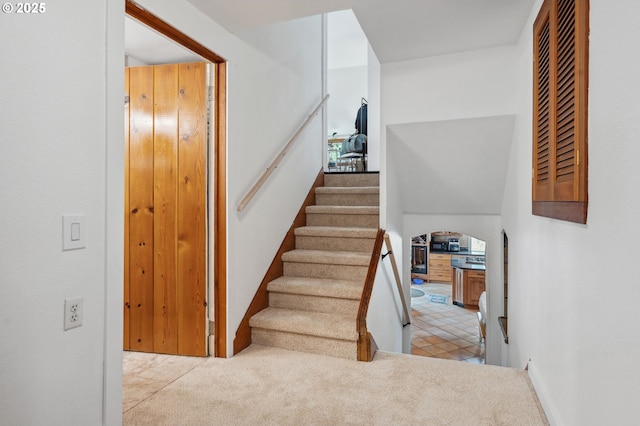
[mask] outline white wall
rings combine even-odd
[[[515,77],[514,73],[516,50],[513,45],[381,65],[382,130],[381,151],[381,164],[386,164],[390,176],[392,165],[399,174],[404,165],[390,163],[389,157],[394,157],[394,153],[388,149],[387,126],[402,123],[415,123],[510,114],[515,112]],[[439,230],[448,230],[462,232],[487,241],[487,283],[488,305],[491,315],[488,324],[488,333],[486,354],[488,363],[500,365],[504,362],[501,351],[502,334],[497,323],[497,316],[502,314],[502,301],[503,297],[501,247],[502,243],[498,215],[429,215],[412,212],[405,215],[402,231],[403,271],[403,281],[406,291],[410,291],[410,241],[413,236]],[[393,208],[388,198],[384,216]],[[402,203],[397,195],[395,203]],[[492,311],[494,305],[500,312]],[[393,192],[389,188],[387,196]],[[396,182],[398,193],[400,188]]]
[[[105,151],[106,169],[106,250],[105,310],[103,376],[102,397],[102,425],[120,425],[122,416],[122,370],[123,315],[124,237],[124,198],[123,193],[124,185],[124,146],[123,139],[124,129],[122,91],[124,84],[123,62],[124,44],[124,3],[120,1],[107,1],[106,33],[107,37],[106,50],[106,130],[107,146]]]
[[[390,352],[403,352],[403,309],[391,263],[391,257],[387,256],[379,262],[367,315],[367,326],[380,350]],[[400,238],[394,234],[390,234],[390,239],[399,269],[402,264],[402,254]],[[383,242],[382,254],[387,253],[388,249]]]
[[[130,55],[125,55],[125,66],[128,67],[132,67],[150,65],[139,59],[139,58]]]
[[[355,119],[363,97],[368,100],[368,171],[375,171],[380,170],[380,95],[380,65],[373,51],[369,45],[368,50],[368,64],[364,66],[331,69],[327,70],[328,92],[331,96],[328,105],[328,136],[335,132],[340,136],[355,133]]]
[[[515,108],[513,94],[515,86],[514,61],[515,48],[511,46],[500,47],[400,62],[382,64],[383,125],[431,121],[512,114]]]
[[[369,330],[373,335],[380,349],[385,351],[410,353],[410,326],[403,328],[403,308],[389,256],[379,263],[370,303],[367,320]],[[403,220],[397,185],[397,176],[394,163],[387,160],[386,167],[382,168],[380,175],[380,227],[389,234],[392,247],[399,273],[402,278],[403,259],[404,255],[402,241]],[[409,289],[404,286],[405,303],[410,307],[410,298]],[[387,253],[388,249],[383,243],[382,253]],[[407,340],[409,344],[407,348]]]
[[[367,67],[367,39],[351,9],[326,14],[327,28],[327,78],[328,92],[331,96],[328,106],[328,120],[327,134],[331,135],[335,131],[339,136],[355,133],[355,120],[357,111],[361,104],[361,97],[368,98]]]
[[[236,213],[237,205],[284,145],[322,99],[322,21],[320,16],[313,17],[242,31],[235,35],[229,33],[185,1],[156,1],[146,0],[141,2],[143,6],[228,60],[228,137],[227,141],[228,181],[228,251],[227,306],[228,311],[227,352],[231,355],[236,330],[280,244],[317,174],[321,170],[325,137],[320,116],[315,119],[252,202],[243,213]]]
[[[1,38],[15,41],[1,45],[3,82],[0,169],[5,177],[1,184],[0,308],[0,424],[120,424],[121,414],[122,349],[123,132],[122,97],[124,58],[124,1],[80,4],[62,0],[39,16],[2,15]],[[278,25],[245,35],[246,41],[230,34],[184,1],[141,1],[142,6],[229,60],[228,77],[229,252],[228,305],[229,312],[228,351],[231,355],[234,332],[304,196],[321,167],[324,133],[319,123],[313,124],[271,178],[267,188],[241,216],[235,213],[236,204],[267,163],[321,99],[321,30],[319,17]],[[79,212],[87,216],[88,245],[84,250],[61,252],[62,214]],[[62,326],[64,298],[84,296],[84,326],[64,333]]]
[[[367,68],[368,74],[367,81],[368,79],[368,109],[368,132],[367,136],[368,142],[368,171],[380,171],[381,157],[381,69],[381,65],[370,44],[368,47],[368,64]]]
[[[640,17],[640,6],[636,1],[623,0],[616,2],[591,2],[590,23],[589,140],[589,205],[587,225],[579,225],[531,215],[531,58],[532,46],[531,25],[541,2],[537,3],[518,45],[517,86],[518,115],[503,208],[503,225],[509,237],[509,325],[510,343],[506,349],[509,365],[521,368],[530,359],[530,371],[534,384],[552,424],[564,425],[637,424],[637,399],[640,392],[640,373],[636,363],[640,357],[640,324],[635,303],[640,293],[633,271],[640,232],[637,221],[640,208],[637,186],[640,175],[640,150],[637,140],[640,129],[640,81],[637,77],[640,60],[636,55],[631,55],[622,40],[639,40],[640,31],[636,23]]]
[[[105,352],[105,321],[105,306],[116,302],[122,310],[121,297],[104,292],[115,279],[122,283],[122,234],[107,235],[108,227],[122,227],[122,190],[123,174],[117,163],[122,163],[122,99],[124,51],[104,49],[122,43],[122,37],[107,35],[106,25],[114,17],[123,20],[124,2],[60,0],[47,5],[46,13],[36,15],[2,14],[0,32],[1,40],[13,40],[0,45],[2,85],[0,132],[0,168],[2,175],[0,186],[0,354],[0,424],[63,424],[94,425],[103,423],[103,379],[105,356],[113,361],[113,353]],[[77,213],[86,215],[87,248],[62,252],[62,214]],[[64,299],[77,296],[84,297],[83,326],[63,332]],[[105,75],[115,68],[119,69],[119,76],[107,83],[118,87],[119,120],[114,122]],[[115,153],[119,178],[111,179],[107,172]],[[117,383],[119,374],[117,362],[106,370]],[[112,395],[121,414],[121,403],[116,389]],[[107,204],[108,195],[118,193],[120,197]],[[122,22],[112,27],[123,34]],[[113,324],[120,329],[121,344],[121,320],[115,319]],[[118,264],[111,264],[113,254],[120,258]]]
[[[228,281],[228,345],[232,346],[235,332],[284,237],[318,173],[322,167],[325,137],[320,116],[315,119],[292,150],[285,158],[267,184],[243,213],[237,214],[235,207],[275,156],[322,99],[321,51],[322,41],[322,22],[319,16],[261,28],[243,36],[257,48],[268,53],[268,57],[250,57],[253,66],[242,68],[243,57],[238,57],[229,76],[229,135],[228,144],[229,178]]]
[[[358,110],[361,104],[361,98],[368,98],[368,79],[366,66],[344,68],[332,69],[327,70],[327,82],[328,92],[331,96],[328,103],[328,134],[329,136],[335,132],[340,136],[348,135],[355,132],[355,121]]]

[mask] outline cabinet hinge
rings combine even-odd
[[[580,152],[578,149],[576,152],[576,165],[579,166],[580,164]]]

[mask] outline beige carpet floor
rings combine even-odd
[[[454,361],[379,352],[371,364],[256,345],[252,346],[231,359],[210,358],[124,414],[123,424],[129,425],[429,425],[548,425],[525,371],[492,366],[466,364]]]

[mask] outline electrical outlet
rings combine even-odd
[[[72,329],[78,327],[82,325],[83,317],[83,297],[68,299],[65,300],[64,321],[64,330]]]

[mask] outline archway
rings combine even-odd
[[[484,340],[481,335],[477,316],[480,294],[485,291],[485,242],[468,235],[453,231],[440,231],[416,235],[412,238],[410,251],[412,303],[412,354],[477,363],[485,363],[485,353]]]

